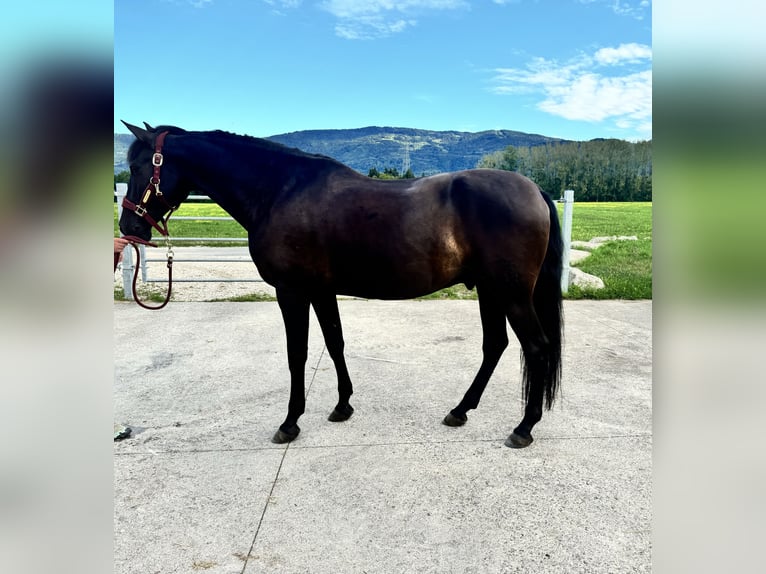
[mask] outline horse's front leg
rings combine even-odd
[[[309,298],[301,293],[284,289],[277,289],[277,298],[282,314],[286,332],[288,360],[291,384],[287,417],[273,437],[272,442],[282,444],[294,440],[300,432],[297,422],[299,418],[305,411],[305,367],[308,351],[309,313]]]
[[[332,292],[322,292],[312,296],[311,302],[313,306],[322,330],[328,352],[335,366],[338,382],[338,392],[339,398],[338,403],[327,419],[333,422],[339,422],[347,420],[355,412],[349,401],[353,392],[352,383],[349,375],[344,356],[344,342],[336,295]]]

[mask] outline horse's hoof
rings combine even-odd
[[[530,435],[527,437],[522,436],[514,432],[507,438],[504,444],[508,447],[513,448],[523,448],[529,446],[533,441],[533,437]]]
[[[443,420],[442,423],[447,426],[454,427],[458,427],[464,425],[467,421],[467,416],[463,415],[462,418],[454,415],[451,411]]]
[[[340,422],[348,420],[352,415],[354,411],[353,407],[349,404],[343,406],[336,406],[328,417],[328,421],[335,422]]]
[[[281,428],[276,432],[272,438],[272,442],[276,444],[283,444],[288,443],[292,441],[297,437],[300,432],[300,428],[296,425],[288,430],[290,431],[285,431]]]

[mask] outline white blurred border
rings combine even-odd
[[[5,5],[0,23],[0,278],[0,500],[0,572],[75,572],[101,574],[112,570],[112,377],[112,278],[106,273],[112,216],[110,190],[113,184],[111,118],[102,126],[62,127],[54,118],[39,121],[50,110],[42,109],[26,97],[55,73],[63,82],[39,99],[66,110],[93,111],[93,97],[100,100],[98,108],[111,107],[111,95],[82,84],[83,78],[91,78],[93,87],[111,84],[112,47],[113,13],[112,3],[45,1]],[[78,150],[62,167],[55,168],[56,184],[40,190],[37,176],[51,166],[48,157]],[[69,77],[83,98],[64,99]],[[43,151],[45,142],[65,142]]]
[[[752,282],[766,276],[764,209],[766,205],[764,132],[766,113],[766,38],[761,25],[761,5],[755,2],[693,2],[683,0],[653,5],[655,121],[654,210],[655,331],[654,336],[654,573],[765,572],[766,562],[759,544],[766,536],[766,461],[762,438],[766,433],[766,379],[762,363],[766,348],[766,284]],[[730,246],[718,258],[692,263],[682,258],[700,242]],[[712,228],[696,226],[694,221],[726,222]],[[728,258],[741,262],[739,269]]]

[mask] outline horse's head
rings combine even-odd
[[[130,179],[121,217],[119,223],[120,231],[125,235],[135,236],[147,241],[151,240],[153,226],[163,235],[167,235],[166,221],[169,216],[189,194],[191,190],[179,168],[178,163],[172,159],[173,140],[175,136],[186,133],[179,128],[167,127],[152,128],[147,123],[144,129],[123,122],[137,138],[129,148],[128,159],[130,170]]]

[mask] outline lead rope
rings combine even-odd
[[[136,258],[132,283],[133,295],[135,302],[140,306],[149,310],[158,310],[166,306],[170,299],[172,288],[172,267],[174,254],[172,248],[169,237],[165,237],[167,249],[168,287],[167,293],[163,302],[158,306],[150,306],[140,300],[138,296],[136,288],[138,275],[140,267],[140,251],[137,244],[157,247],[157,244],[147,241],[135,236],[124,236],[135,250]],[[115,253],[115,270],[119,255]]]

